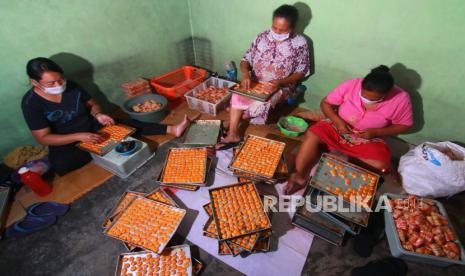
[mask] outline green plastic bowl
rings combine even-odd
[[[309,126],[307,122],[301,118],[292,116],[286,116],[288,117],[283,117],[279,120],[277,125],[281,132],[282,133],[287,136],[294,137],[300,136],[302,134],[307,130],[308,126]],[[298,129],[301,129],[298,131],[293,129],[289,129],[290,127]]]

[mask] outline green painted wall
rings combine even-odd
[[[51,56],[62,65],[70,78],[79,81],[101,102],[107,105],[122,103],[123,97],[118,85],[137,76],[152,76],[166,72],[184,64],[193,62],[191,51],[195,48],[195,61],[199,64],[223,73],[225,61],[232,60],[238,62],[256,34],[270,27],[272,10],[286,2],[274,0],[227,0],[133,0],[70,1],[48,0],[36,1],[26,0],[16,1],[0,0],[0,102],[1,156],[16,146],[34,142],[24,122],[19,107],[21,97],[29,87],[25,71],[26,60],[38,56]],[[462,91],[465,41],[463,34],[465,27],[465,0],[413,0],[409,1],[353,0],[343,1],[319,0],[296,3],[304,18],[304,33],[312,39],[314,46],[315,74],[305,83],[309,88],[304,106],[315,109],[324,95],[343,80],[364,75],[373,67],[381,63],[391,66],[398,83],[411,93],[418,123],[413,133],[401,137],[412,142],[431,140],[456,140],[464,142],[465,130],[465,95]],[[194,36],[194,48],[190,43],[190,35]]]
[[[32,137],[23,119],[20,109],[20,99],[29,88],[25,67],[26,63],[29,59],[39,56],[52,57],[63,66],[69,78],[77,80],[98,100],[108,106],[108,101],[119,105],[123,99],[123,94],[119,87],[122,82],[141,76],[152,76],[161,74],[186,63],[185,56],[179,54],[179,49],[183,49],[183,41],[191,36],[188,12],[187,1],[119,0],[101,0],[97,1],[87,0],[70,1],[54,0],[28,1],[22,0],[16,1],[0,0],[0,110],[0,125],[2,142],[0,146],[0,157],[16,146],[33,143]]]
[[[442,1],[438,0],[383,1],[379,0],[351,0],[345,1],[327,0],[303,1],[297,4],[293,2],[262,0],[249,1],[203,0],[189,0],[192,26],[194,36],[202,38],[196,50],[210,47],[214,69],[223,72],[225,60],[234,60],[238,63],[256,34],[270,28],[272,11],[281,4],[287,3],[297,5],[304,16],[305,34],[314,41],[315,74],[306,83],[310,90],[303,105],[307,107],[317,108],[322,97],[336,85],[344,80],[365,75],[372,68],[380,64],[393,66],[392,70],[399,84],[411,92],[414,103],[417,122],[414,133],[401,137],[412,142],[428,140],[452,140],[465,141],[465,94],[463,90],[465,56],[462,52],[465,48],[465,38],[463,34],[465,27],[465,1],[459,0]]]

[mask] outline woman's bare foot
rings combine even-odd
[[[284,194],[288,195],[292,194],[301,189],[305,187],[306,179],[305,177],[298,173],[292,173],[288,180],[288,181],[287,185],[284,188]]]
[[[182,136],[184,132],[191,123],[191,120],[185,114],[183,121],[180,123],[176,125],[170,126],[168,126],[167,131],[167,133],[172,135],[176,137],[178,137]]]

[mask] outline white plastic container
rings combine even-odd
[[[115,148],[104,156],[100,156],[95,154],[91,154],[94,163],[124,179],[133,173],[142,166],[148,161],[156,155],[151,152],[148,146],[145,142],[138,140],[132,137],[128,137],[127,140],[136,140],[136,147],[138,147],[135,152],[130,155],[126,156],[121,154],[117,152]]]
[[[225,109],[228,105],[231,98],[231,93],[229,92],[216,104],[201,100],[195,97],[196,93],[209,87],[212,86],[220,88],[226,87],[230,88],[237,83],[230,81],[214,77],[210,77],[205,81],[187,92],[185,95],[188,105],[190,109],[198,110],[202,112],[210,115],[215,116],[221,111]]]

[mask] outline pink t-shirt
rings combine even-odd
[[[408,93],[395,85],[392,90],[383,101],[379,103],[372,109],[366,110],[360,98],[360,92],[363,78],[355,78],[357,79],[348,80],[342,83],[326,96],[326,100],[329,104],[334,105],[339,107],[338,114],[342,119],[358,130],[363,130],[371,128],[382,128],[394,124],[405,125],[409,126],[413,125],[413,116],[410,98]]]

